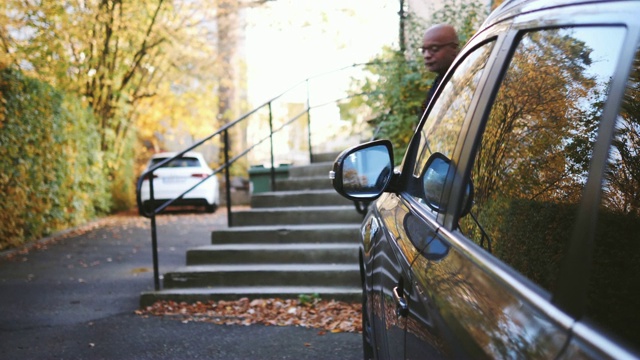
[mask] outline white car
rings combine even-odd
[[[208,166],[202,154],[197,152],[186,152],[182,157],[174,159],[160,168],[156,169],[153,174],[154,203],[158,206],[170,199],[176,198],[181,194],[197,184],[205,178],[213,173],[212,169]],[[212,176],[171,204],[171,206],[204,206],[206,211],[211,213],[215,212],[219,204],[219,184],[216,176]],[[142,205],[149,213],[152,209],[150,199],[150,189],[149,178],[143,180],[140,193]],[[176,155],[176,152],[164,152],[153,155],[146,167],[145,171],[163,161]],[[142,209],[138,210],[142,215]]]

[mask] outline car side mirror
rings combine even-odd
[[[374,200],[382,194],[391,182],[393,175],[393,151],[391,143],[387,140],[378,140],[355,146],[342,152],[335,160],[330,176],[334,188],[338,193],[347,198],[353,200]]]
[[[440,153],[434,153],[427,162],[422,179],[423,185],[424,199],[427,205],[433,210],[440,213],[446,211],[448,204],[442,196],[447,181],[451,181],[448,177],[451,161],[447,157]],[[469,180],[465,191],[463,208],[461,212],[461,216],[467,215],[471,208],[473,201],[474,189],[471,181]]]

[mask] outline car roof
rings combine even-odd
[[[176,156],[180,152],[160,152],[162,153],[157,153],[152,156],[152,159],[163,158],[168,158]],[[187,152],[182,156],[185,157],[194,157],[203,158],[203,156],[200,152],[196,152],[190,151],[192,152]]]
[[[555,8],[572,5],[596,3],[628,1],[638,1],[636,0],[557,0],[506,0],[492,12],[480,28],[484,28],[490,25],[521,14],[544,9]]]

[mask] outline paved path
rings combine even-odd
[[[0,359],[362,359],[361,334],[348,333],[319,335],[318,330],[292,327],[242,326],[229,326],[190,322],[185,324],[179,321],[155,317],[143,318],[134,314],[142,291],[153,290],[152,260],[149,221],[130,213],[104,219],[87,227],[45,239],[27,253],[0,252]],[[158,217],[158,237],[160,274],[185,263],[185,250],[190,247],[209,244],[211,230],[226,226],[226,212],[222,208],[215,214],[175,213]]]

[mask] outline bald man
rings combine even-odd
[[[423,113],[435,91],[448,69],[459,52],[459,41],[458,36],[455,30],[451,25],[445,24],[437,24],[427,29],[424,34],[423,39],[423,43],[420,49],[423,56],[425,66],[428,70],[437,74],[423,106]]]

